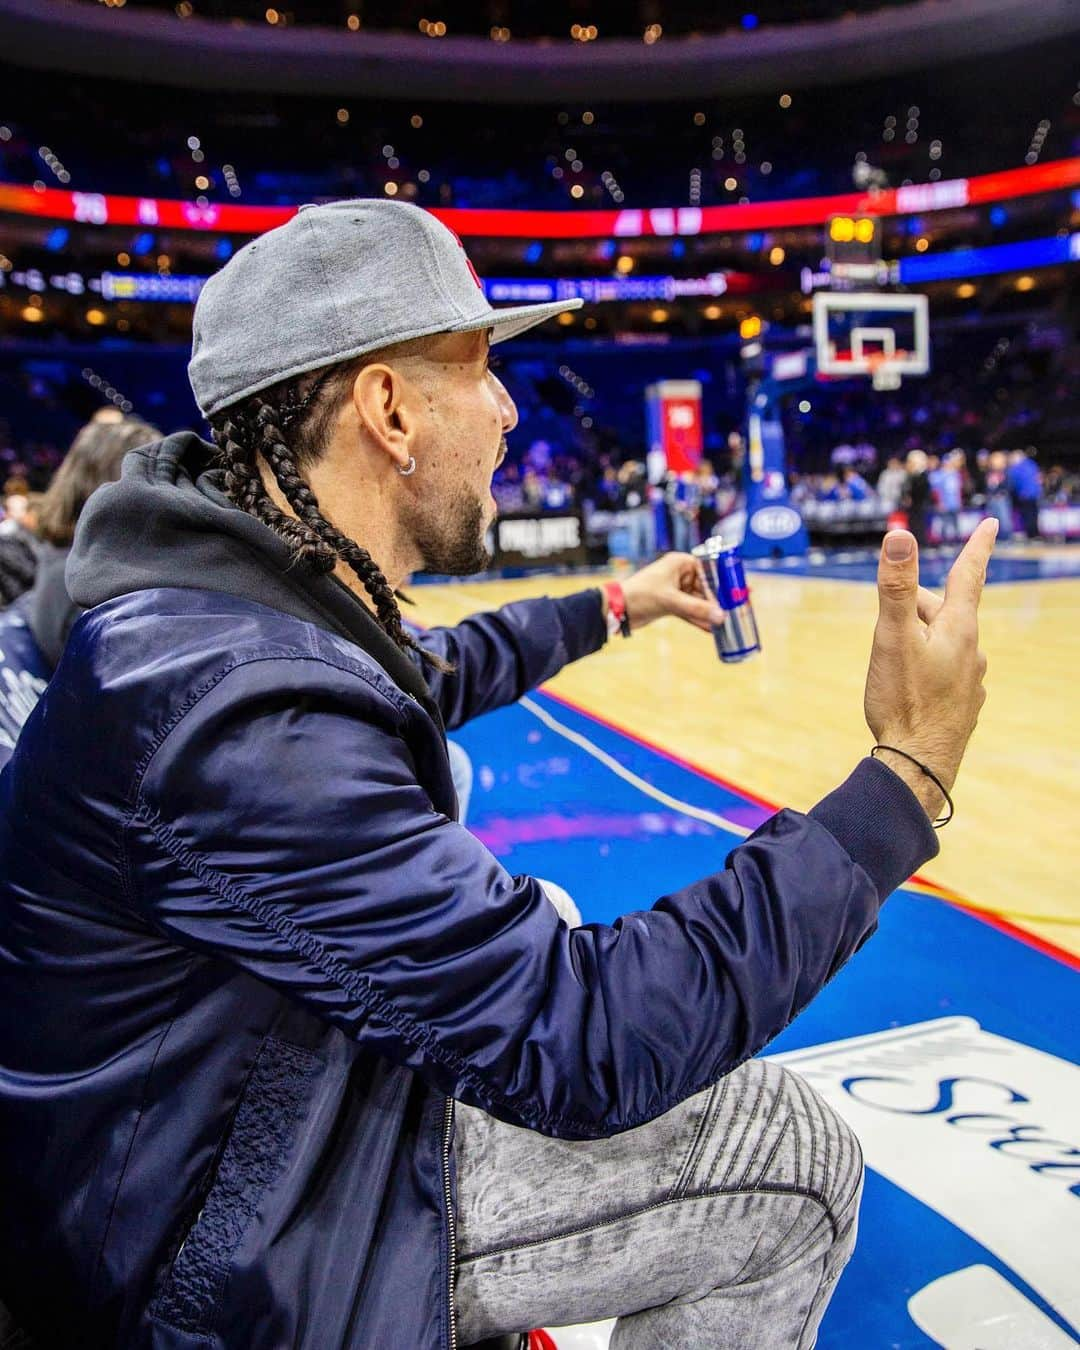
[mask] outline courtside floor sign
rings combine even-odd
[[[773,1056],[802,1075],[853,1127],[862,1144],[866,1165],[980,1243],[1075,1328],[1080,1321],[1080,1066],[1026,1045],[985,1031],[974,1018],[955,1016]],[[950,1273],[911,1295],[907,1305],[914,1321],[937,1343],[955,1350],[1017,1350],[1027,1346],[1066,1347],[1075,1342],[1034,1304],[989,1268],[976,1264]]]
[[[946,902],[927,882],[898,890],[882,911],[879,931],[803,1014],[764,1052],[800,1073],[854,1126],[868,1167],[858,1246],[822,1324],[817,1350],[1061,1350],[1080,1345],[1080,973],[1075,959],[1030,945]],[[512,872],[547,876],[572,892],[587,922],[608,922],[722,866],[727,853],[771,813],[765,804],[546,694],[473,722],[453,736],[473,759],[474,782],[468,824]],[[602,1350],[609,1328],[554,1332],[559,1350]],[[1016,910],[1038,909],[1038,895],[1016,896]]]

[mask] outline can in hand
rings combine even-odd
[[[724,662],[738,662],[762,650],[742,560],[738,548],[725,545],[721,537],[713,536],[692,550],[693,554],[702,564],[708,585],[724,615],[723,625],[712,628],[719,656]]]

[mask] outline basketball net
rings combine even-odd
[[[902,382],[901,376],[894,368],[894,362],[905,360],[907,353],[899,349],[890,356],[884,351],[873,351],[865,353],[865,360],[868,367],[874,390],[879,391],[891,391],[899,388]]]

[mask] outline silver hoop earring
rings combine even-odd
[[[403,476],[409,476],[416,470],[416,461],[414,456],[410,455],[407,466],[398,468],[399,474]]]

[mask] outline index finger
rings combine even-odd
[[[991,518],[981,521],[954,562],[946,580],[944,610],[950,612],[966,610],[972,612],[977,608],[985,580],[987,567],[998,531],[998,520]]]

